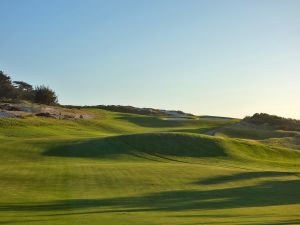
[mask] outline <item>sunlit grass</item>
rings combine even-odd
[[[33,117],[24,119],[0,119],[0,126],[0,212],[0,224],[60,225],[137,224],[179,224],[300,224],[300,191],[300,152],[275,145],[268,145],[255,140],[243,140],[226,137],[212,137],[204,134],[211,129],[218,129],[228,124],[235,123],[237,120],[221,121],[193,120],[189,121],[165,121],[157,117],[140,116],[128,114],[114,113],[101,110],[90,110],[97,115],[95,119],[68,121]]]

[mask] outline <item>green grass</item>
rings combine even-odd
[[[101,110],[89,110],[98,115],[95,119],[90,120],[72,121],[36,118],[17,119],[0,119],[0,224],[49,225],[77,225],[82,224],[95,225],[102,224],[119,225],[136,224],[140,225],[191,224],[300,224],[300,151],[293,150],[276,143],[271,144],[267,141],[275,136],[266,137],[263,141],[246,136],[240,137],[227,135],[223,137],[212,137],[204,134],[209,130],[216,130],[237,120],[221,121],[196,120],[186,121],[168,121],[153,117],[109,112]]]

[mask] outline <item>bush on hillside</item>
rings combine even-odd
[[[25,100],[33,100],[34,98],[34,91],[33,86],[25,82],[21,81],[13,81],[15,92],[15,98]]]
[[[57,104],[58,100],[58,99],[54,91],[48,87],[41,85],[42,86],[37,86],[34,91],[34,102],[42,104],[51,105]]]
[[[296,131],[300,131],[300,120],[291,119],[287,118],[280,117],[275,115],[271,115],[264,113],[257,113],[250,117],[250,116],[244,118],[244,121],[254,124],[258,125],[262,125],[266,124],[276,129],[287,130]]]

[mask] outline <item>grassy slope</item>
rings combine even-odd
[[[207,136],[202,133],[237,121],[167,121],[154,117],[141,116],[94,110],[98,117],[93,120],[71,121],[36,118],[29,118],[21,120],[0,119],[0,194],[0,224],[43,224],[47,225],[94,224],[200,224],[299,224],[300,196],[299,192],[300,152],[253,141]]]
[[[300,132],[292,131],[285,131],[272,129],[271,127],[265,126],[260,126],[254,125],[247,123],[242,123],[237,126],[226,126],[218,130],[216,134],[218,136],[229,137],[233,138],[246,139],[252,139],[260,141],[262,143],[269,145],[276,146],[293,149],[300,149]]]

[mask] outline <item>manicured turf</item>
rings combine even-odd
[[[13,119],[0,119],[0,224],[49,225],[96,225],[100,224],[119,225],[161,225],[172,224],[176,225],[217,224],[300,224],[300,151],[289,149],[275,143],[271,145],[265,140],[246,140],[225,137],[212,137],[204,134],[210,130],[215,130],[238,120],[218,121],[199,120],[183,121],[168,121],[161,118],[108,112],[100,110],[92,110],[98,117],[92,120],[71,121],[39,118]]]

